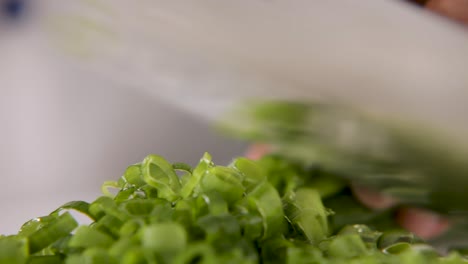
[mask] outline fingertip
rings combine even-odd
[[[379,210],[385,209],[393,206],[396,204],[396,200],[394,198],[387,196],[369,188],[361,186],[357,186],[352,184],[351,187],[354,194],[357,199],[361,202],[368,207],[372,209]]]
[[[250,146],[247,150],[245,156],[250,159],[254,160],[258,160],[265,155],[271,152],[272,150],[271,146],[266,144],[257,143]]]
[[[468,1],[464,0],[430,0],[426,5],[427,8],[443,16],[445,16],[465,24],[468,25]]]
[[[397,220],[400,225],[406,229],[412,232],[423,239],[428,239],[436,237],[442,234],[447,231],[450,226],[449,220],[433,212],[421,209],[415,208],[405,208],[400,210],[397,216]]]

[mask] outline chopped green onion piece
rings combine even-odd
[[[129,219],[129,216],[125,213],[120,210],[117,205],[115,201],[111,198],[107,196],[101,196],[101,197],[95,200],[90,206],[90,213],[94,215],[100,215],[103,213],[114,217],[122,221]]]
[[[321,201],[320,194],[316,190],[308,188],[301,188],[285,200],[286,216],[291,223],[300,230],[308,241],[315,244],[326,238],[329,234],[328,222],[327,217],[327,212]]]
[[[412,243],[420,241],[417,237],[414,236],[414,234],[401,230],[394,230],[392,231],[388,231],[382,234],[379,239],[377,243],[379,248],[382,249],[386,248],[392,245],[403,242],[410,243]]]
[[[384,253],[393,254],[399,254],[403,252],[405,252],[411,249],[411,244],[410,244],[406,242],[398,242],[398,243],[390,245],[382,250]]]
[[[111,215],[105,215],[105,216],[101,218],[96,222],[92,226],[114,237],[118,237],[119,236],[121,227],[123,226],[125,222]]]
[[[132,165],[127,168],[122,178],[129,184],[134,186],[139,187],[143,186],[145,183],[141,171],[141,164],[134,164],[136,165]]]
[[[143,178],[147,184],[157,189],[159,197],[166,199],[170,201],[175,201],[179,197],[178,192],[180,188],[180,183],[178,177],[173,168],[165,159],[159,156],[155,155],[148,155],[144,160],[141,167]]]
[[[200,182],[200,188],[202,192],[209,193],[218,193],[225,200],[230,204],[241,199],[245,191],[245,187],[242,185],[241,177],[237,171],[231,168],[223,167],[213,167],[208,169]]]
[[[348,234],[346,235],[338,236],[333,239],[328,246],[328,250],[327,252],[329,256],[339,258],[351,258],[360,256],[364,255],[368,251],[364,243],[358,234]]]
[[[173,264],[181,264],[196,263],[197,260],[199,263],[210,264],[215,264],[219,263],[217,260],[214,250],[209,245],[204,243],[194,244],[188,247],[184,252],[180,254],[174,259]]]
[[[264,182],[252,191],[246,196],[247,202],[250,210],[253,210],[259,213],[262,218],[263,234],[262,238],[267,238],[279,235],[283,233],[285,225],[284,218],[283,208],[281,200],[276,190],[272,185],[267,182]]]
[[[149,215],[153,211],[154,207],[158,204],[158,200],[137,199],[133,199],[131,200],[125,201],[119,206],[122,208],[130,215],[133,216],[139,216],[143,217]]]
[[[59,239],[66,236],[78,226],[76,221],[67,211],[40,229],[33,233],[28,237],[29,241],[29,250],[32,254],[48,246]]]
[[[193,171],[192,176],[191,178],[186,181],[180,193],[183,198],[186,198],[198,191],[199,191],[199,185],[200,181],[208,169],[214,167],[214,163],[213,165],[211,154],[205,153],[199,163]]]
[[[27,222],[23,224],[18,234],[20,236],[28,237],[29,236],[33,233],[42,228],[51,222],[55,220],[58,214],[57,210],[47,216],[40,217],[33,219],[32,219]]]
[[[146,251],[142,248],[137,247],[133,247],[126,250],[125,253],[122,258],[121,263],[126,264],[156,264],[158,263],[153,256],[152,256]]]
[[[93,247],[106,248],[112,245],[113,241],[113,238],[97,229],[86,226],[80,226],[76,231],[73,237],[70,239],[69,244],[70,247],[89,248]]]
[[[192,167],[189,165],[185,163],[173,163],[172,166],[174,170],[185,171],[191,174],[192,173],[193,173]]]
[[[246,188],[246,191],[249,192],[262,183],[267,180],[266,173],[260,165],[253,161],[245,158],[238,158],[233,162],[232,166],[242,173],[244,177],[243,178],[243,184]]]
[[[194,170],[184,163],[171,164],[159,156],[150,155],[142,163],[128,167],[121,179],[103,184],[117,189],[116,196],[104,189],[104,194],[90,204],[82,201],[76,201],[65,204],[47,216],[36,218],[25,223],[17,235],[0,237],[0,263],[10,264],[95,264],[99,263],[122,264],[184,264],[201,263],[254,264],[259,263],[270,264],[339,264],[343,263],[360,264],[426,264],[450,264],[467,263],[463,249],[452,252],[447,257],[441,256],[432,248],[410,233],[394,230],[392,211],[374,212],[359,205],[343,182],[335,178],[333,173],[314,167],[306,167],[278,156],[268,156],[259,161],[237,158],[227,167],[215,166],[210,155],[206,153]],[[90,216],[93,222],[88,225],[79,226],[67,210],[75,210]],[[375,230],[375,225],[387,227],[380,232]]]
[[[51,214],[59,213],[60,211],[64,210],[68,210],[70,209],[75,210],[81,213],[85,214],[94,220],[95,220],[91,214],[90,215],[89,208],[90,204],[84,201],[72,201],[63,205],[53,212]]]
[[[110,197],[114,197],[115,195],[110,192],[109,189],[110,188],[112,188],[117,189],[121,187],[118,182],[114,181],[105,181],[101,187],[101,190],[103,194]]]
[[[177,253],[182,252],[185,248],[187,244],[187,235],[185,229],[180,225],[173,223],[162,223],[158,224],[154,224],[142,228],[140,234],[143,248],[153,251],[163,258],[168,264],[170,261]]]
[[[16,236],[9,236],[5,237],[0,237],[0,263],[10,263],[19,264],[26,263],[27,258],[28,260],[29,250],[27,240],[28,239]]]
[[[27,263],[30,264],[62,264],[63,262],[63,257],[59,255],[52,255],[50,256],[32,256],[29,258]]]

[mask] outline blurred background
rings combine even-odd
[[[152,153],[159,154],[174,162],[178,161],[196,164],[205,151],[211,152],[217,163],[228,163],[232,157],[242,154],[245,146],[241,143],[223,138],[211,129],[210,125],[186,112],[182,112],[137,88],[90,72],[63,62],[58,51],[47,40],[41,20],[50,13],[51,6],[45,1],[1,1],[0,18],[0,212],[0,234],[16,233],[23,222],[31,218],[47,214],[62,204],[72,200],[93,201],[100,193],[100,187],[103,181],[117,179],[128,165],[141,161],[146,155]]]

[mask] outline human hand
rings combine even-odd
[[[424,239],[434,238],[448,230],[450,226],[449,220],[433,212],[419,208],[402,208],[397,214],[397,222],[403,227]],[[468,26],[468,0],[430,0],[425,3],[426,8],[438,14]],[[357,185],[352,185],[351,187],[356,198],[363,204],[369,208],[376,210],[382,210],[393,206],[399,202],[395,199],[384,195],[376,191]],[[247,157],[255,160],[272,151],[269,145],[255,144],[246,153]]]
[[[419,208],[412,208],[410,207],[401,209],[397,212],[396,219],[399,225],[424,239],[428,239],[436,237],[447,231],[450,226],[450,222],[445,218],[431,211]],[[376,191],[365,188],[361,186],[352,185],[353,194],[360,202],[369,208],[376,210],[382,210],[393,206],[399,202],[395,199],[384,195]]]
[[[442,234],[450,227],[449,221],[436,213],[426,210],[418,208],[403,208],[398,211],[397,216],[397,222],[404,228],[412,232],[423,239],[430,239]],[[394,206],[398,201],[391,197],[386,196],[372,190],[359,186],[352,185],[351,187],[355,196],[361,203],[370,208],[376,210],[382,210]],[[251,159],[256,160],[272,151],[270,146],[262,144],[255,144],[248,149],[246,156]]]

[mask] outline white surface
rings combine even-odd
[[[117,71],[121,80],[137,83],[156,96],[163,96],[172,103],[211,118],[226,108],[225,103],[253,96],[314,100],[318,99],[347,104],[382,117],[407,121],[417,121],[442,130],[458,142],[464,142],[468,153],[468,140],[465,135],[468,131],[467,113],[468,81],[468,33],[462,27],[436,15],[397,0],[335,0],[319,1],[301,0],[279,1],[256,1],[248,0],[230,1],[208,0],[171,1],[163,0],[142,0],[137,2],[122,0],[89,0],[75,1],[73,6],[59,0],[48,0],[62,15],[61,26],[50,32],[56,39],[69,40],[60,42],[69,52],[69,56],[87,68],[112,77]],[[79,59],[84,54],[89,57]]]
[[[104,180],[118,179],[128,165],[142,160],[147,154],[154,153],[165,156],[171,161],[180,161],[195,164],[205,151],[212,152],[216,162],[227,163],[233,157],[242,153],[244,145],[221,138],[206,125],[187,113],[183,113],[134,87],[96,76],[67,64],[59,63],[53,49],[45,44],[34,15],[41,15],[32,13],[29,19],[19,24],[6,24],[0,19],[0,215],[0,234],[16,233],[20,225],[31,218],[47,214],[65,202],[82,199],[91,201],[100,194],[100,186]],[[34,8],[33,12],[42,12]]]

